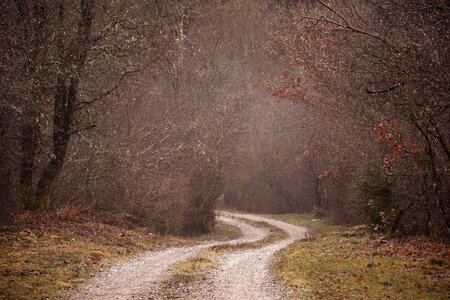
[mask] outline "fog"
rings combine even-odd
[[[99,3],[87,0],[70,3],[53,0],[21,4],[8,1],[1,3],[1,78],[0,193],[4,221],[25,210],[49,211],[67,205],[77,205],[93,211],[124,212],[137,223],[163,233],[209,232],[214,226],[214,210],[218,207],[265,213],[309,212],[337,223],[356,224],[362,222],[377,224],[384,230],[439,235],[448,231],[449,183],[449,59],[448,55],[449,29],[448,7],[439,1],[430,1],[437,6],[428,6],[420,1],[386,1],[381,4],[362,1],[306,1],[103,1]]]

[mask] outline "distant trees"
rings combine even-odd
[[[186,35],[185,12],[193,4],[162,1],[144,3],[140,1],[98,2],[83,0],[77,2],[59,1],[25,1],[7,1],[1,4],[2,25],[1,89],[2,93],[1,146],[1,200],[2,212],[12,209],[46,210],[61,203],[83,200],[89,206],[98,201],[99,186],[115,191],[118,203],[126,203],[130,194],[127,184],[132,181],[127,175],[127,169],[141,163],[138,176],[151,182],[151,177],[143,178],[142,168],[160,172],[170,166],[172,157],[179,159],[178,168],[182,161],[179,155],[181,149],[191,149],[194,136],[189,136],[190,126],[180,120],[177,135],[168,148],[163,143],[172,133],[173,123],[183,113],[181,108],[190,106],[182,100],[170,100],[175,94],[166,95],[172,104],[148,108],[149,116],[140,115],[144,120],[153,117],[161,122],[156,128],[133,121],[144,100],[129,99],[127,93],[136,94],[133,90],[138,89],[147,80],[164,90],[169,84],[155,79],[167,70],[180,67],[186,46],[180,42]],[[117,120],[128,126],[120,141],[114,141],[119,135]],[[142,201],[152,202],[151,195],[142,193],[141,187],[135,187]],[[166,77],[171,83],[183,79]],[[178,115],[170,115],[174,109],[178,110]],[[88,184],[98,187],[89,191]],[[103,136],[104,143],[95,143]],[[141,124],[141,128],[131,127]]]
[[[360,222],[363,213],[385,230],[435,234],[446,232],[449,226],[449,57],[448,53],[450,9],[445,1],[293,1],[171,1],[12,0],[0,2],[0,73],[0,197],[2,212],[7,214],[24,209],[45,210],[66,203],[76,203],[92,209],[127,211],[137,221],[163,232],[189,232],[211,230],[216,198],[223,194],[227,206],[260,211],[314,211],[341,222]],[[276,98],[290,101],[279,105],[269,99],[267,85]]]
[[[226,17],[234,14],[237,9],[233,3],[187,1],[113,2],[106,1],[92,5],[92,20],[88,41],[81,40],[73,26],[81,24],[81,3],[50,2],[51,5],[64,4],[63,11],[72,18],[65,18],[61,26],[50,27],[49,31],[62,32],[63,51],[58,52],[56,43],[50,43],[45,47],[62,54],[54,58],[57,69],[51,69],[47,86],[52,92],[43,104],[45,121],[38,119],[37,124],[42,127],[41,139],[37,141],[35,151],[28,146],[23,149],[34,154],[34,161],[39,161],[32,169],[29,182],[32,192],[28,209],[46,209],[67,203],[82,205],[90,209],[103,209],[127,212],[137,221],[162,232],[183,232],[208,231],[213,227],[215,199],[223,193],[223,176],[239,135],[242,119],[240,111],[251,103],[248,90],[253,81],[243,75],[235,75],[243,69],[237,62],[245,50],[247,58],[254,49],[236,49],[237,42],[229,46],[226,41],[242,37],[227,36],[229,21]],[[79,55],[80,45],[86,46],[87,55]],[[11,151],[21,157],[23,152],[11,146]],[[57,16],[52,15],[51,24],[59,22]],[[17,134],[11,128],[12,139],[17,139]],[[15,14],[15,5],[8,8]],[[83,59],[84,63],[78,67],[78,60]],[[244,17],[238,22],[247,22]],[[18,170],[17,164],[11,169]]]
[[[145,13],[139,11],[142,5],[136,2],[95,3],[89,0],[81,0],[76,2],[60,1],[23,1],[4,1],[1,11],[4,22],[1,66],[3,73],[1,85],[3,93],[2,106],[8,116],[2,126],[5,138],[20,140],[20,148],[10,143],[7,156],[11,161],[15,156],[20,164],[18,193],[25,208],[44,210],[50,207],[53,182],[60,172],[66,158],[71,137],[75,134],[95,126],[91,108],[94,103],[100,101],[114,91],[130,76],[146,67],[151,59],[158,55],[162,46],[157,44],[158,40],[151,35],[157,31],[149,25],[150,21],[143,21]],[[2,170],[12,178],[10,182],[14,187],[15,166],[6,167]],[[98,70],[107,70],[103,75]],[[8,196],[15,198],[17,194]]]

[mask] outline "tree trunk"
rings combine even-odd
[[[437,173],[436,164],[436,160],[433,148],[428,132],[419,125],[418,122],[415,122],[415,125],[424,138],[426,145],[426,152],[430,161],[429,166],[431,174],[433,181],[433,189],[436,194],[437,198],[437,206],[440,212],[441,212],[442,218],[448,230],[450,229],[450,221],[447,215],[447,208],[445,202],[445,197],[443,194],[441,187],[441,181]]]
[[[44,169],[38,184],[36,192],[36,202],[38,210],[44,210],[50,207],[51,201],[52,186],[63,165],[69,141],[73,131],[73,124],[72,120],[78,87],[79,76],[86,60],[90,43],[91,30],[93,18],[93,13],[94,1],[90,0],[80,0],[80,20],[77,31],[76,55],[72,55],[68,58],[68,62],[72,64],[74,68],[69,75],[63,73],[59,75],[55,94],[53,129],[53,156],[48,164]],[[59,11],[59,21],[63,26],[64,20],[64,8],[63,1],[61,1]],[[61,32],[58,38],[58,46],[62,52],[63,46],[63,38]],[[67,86],[65,81],[69,81]]]
[[[409,210],[414,204],[414,202],[412,202],[404,209],[400,209],[402,208],[398,207],[399,212],[398,213],[394,220],[390,230],[391,233],[394,233],[397,229],[400,223],[400,221],[405,212]]]
[[[324,202],[322,196],[321,198],[320,187],[320,181],[319,176],[315,176],[314,181],[315,179],[315,185],[314,189],[316,198],[317,208],[322,209],[324,209]]]
[[[21,203],[24,205],[25,209],[32,210],[36,209],[36,205],[35,200],[33,193],[33,176],[35,156],[37,145],[38,137],[37,139],[38,131],[37,126],[33,125],[31,120],[31,123],[24,124],[21,129],[21,141],[22,155],[20,173],[20,193]]]
[[[72,120],[78,83],[77,79],[71,79],[68,87],[67,88],[64,80],[61,76],[58,80],[57,89],[55,95],[54,115],[53,126],[53,156],[47,166],[45,167],[38,184],[35,196],[36,196],[36,209],[43,210],[48,209],[51,203],[51,197],[52,185],[63,165],[69,141],[72,133],[71,129],[72,125]]]

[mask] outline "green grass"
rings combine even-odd
[[[177,282],[189,282],[196,279],[200,275],[202,275],[215,268],[216,268],[218,263],[216,259],[218,252],[213,249],[207,249],[202,251],[201,251],[193,257],[185,261],[175,265],[172,269],[171,275],[168,281]]]
[[[331,225],[319,220],[313,221],[310,215],[300,215],[290,214],[281,216],[270,216],[277,219],[311,228],[316,233],[315,237],[296,242],[278,253],[274,266],[274,271],[280,280],[291,287],[293,291],[292,298],[299,299],[448,299],[450,283],[449,262],[449,248],[445,245],[432,243],[419,239],[412,239],[408,242],[395,240],[380,241],[379,237],[367,233],[364,226],[349,228]]]
[[[314,218],[312,214],[284,214],[280,215],[265,215],[265,216],[296,225],[301,226],[307,227],[313,234],[320,234],[332,232],[337,232],[341,231],[346,230],[346,227],[334,225],[328,223],[320,219]]]

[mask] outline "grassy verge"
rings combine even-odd
[[[105,268],[121,260],[126,259],[143,251],[178,245],[190,245],[209,239],[231,239],[241,234],[233,227],[222,223],[218,224],[214,232],[206,236],[184,239],[167,236],[157,236],[141,228],[128,229],[125,215],[101,214],[87,215],[75,208],[68,208],[56,214],[25,214],[20,217],[12,224],[1,228],[0,235],[0,299],[54,299],[60,297],[86,281]]]
[[[345,230],[345,227],[330,224],[319,219],[314,218],[311,214],[285,214],[281,215],[265,215],[265,216],[296,225],[306,227],[311,231],[311,233],[315,235]]]
[[[287,238],[287,234],[281,229],[264,222],[260,222],[241,218],[238,219],[242,221],[256,227],[265,228],[269,231],[266,237],[261,240],[253,242],[249,242],[236,244],[229,244],[216,246],[212,247],[213,250],[220,251],[229,251],[241,249],[245,249],[260,248],[266,245],[274,243],[274,242],[282,239]]]
[[[321,299],[448,299],[450,284],[450,256],[449,247],[445,245],[428,241],[423,238],[413,238],[401,240],[395,239],[385,239],[379,236],[369,234],[362,226],[351,228],[333,226],[319,220],[311,221],[311,217],[307,215],[296,215],[272,216],[272,217],[310,228],[316,233],[314,237],[301,241],[296,242],[279,253],[274,266],[277,276],[293,289],[292,298]]]
[[[185,261],[175,265],[172,269],[171,275],[168,281],[173,283],[182,282],[190,282],[196,279],[200,276],[207,273],[208,271],[217,267],[217,260],[216,258],[220,250],[225,250],[218,247],[213,247],[201,251],[193,257]],[[215,224],[215,229],[212,233],[202,236],[194,237],[195,240],[203,241],[206,239],[210,240],[223,241],[235,239],[239,238],[242,234],[238,228],[220,221]]]
[[[196,279],[200,276],[205,274],[209,271],[217,267],[218,263],[216,258],[218,254],[218,251],[213,249],[205,249],[190,259],[178,264],[172,268],[172,274],[169,280],[175,282],[189,282]]]
[[[240,230],[236,227],[221,221],[217,221],[212,232],[205,234],[185,237],[193,242],[200,242],[213,240],[216,241],[224,241],[231,240],[239,238],[242,234]]]

